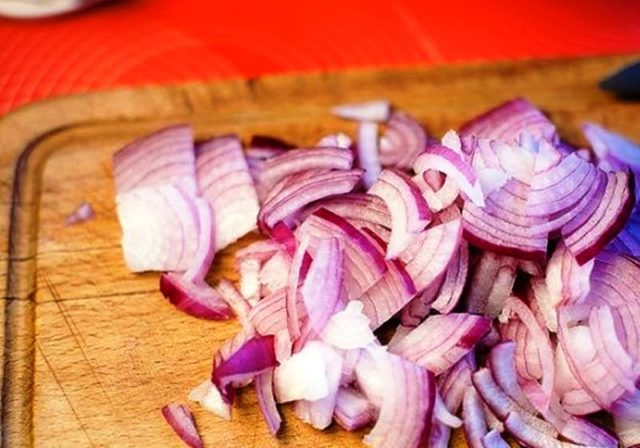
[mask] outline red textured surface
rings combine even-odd
[[[640,50],[640,2],[634,0],[530,1],[497,0],[383,1],[326,0],[322,1],[264,0],[252,1],[118,0],[90,10],[58,18],[31,22],[0,19],[0,114],[37,99],[74,92],[121,86],[258,75],[272,73],[382,66],[386,67],[449,62],[636,52]]]

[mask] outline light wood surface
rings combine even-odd
[[[199,137],[235,131],[245,138],[254,133],[267,133],[309,146],[332,129],[355,129],[329,116],[328,106],[341,102],[385,97],[419,117],[436,136],[494,104],[520,94],[547,110],[558,123],[564,137],[580,142],[578,126],[585,119],[597,121],[640,140],[639,104],[617,101],[595,87],[596,80],[634,58],[621,56],[572,60],[527,62],[293,76],[104,92],[51,100],[24,108],[0,119],[0,289],[3,348],[1,437],[5,447],[143,447],[182,446],[160,415],[159,408],[167,402],[184,401],[189,390],[209,375],[212,352],[239,328],[235,321],[219,323],[201,321],[174,310],[158,293],[158,274],[131,275],[124,266],[119,246],[120,232],[114,210],[110,155],[127,141],[169,122],[192,122]],[[278,440],[271,438],[258,410],[252,389],[240,394],[229,423],[192,406],[207,447],[309,447],[360,446],[362,433],[353,434],[334,428],[321,433],[299,423],[285,406],[285,430]],[[95,220],[67,228],[63,219],[85,199],[95,208]],[[236,278],[230,267],[234,247],[217,255],[211,281],[224,274]],[[458,433],[453,445],[465,446]]]

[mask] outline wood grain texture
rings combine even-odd
[[[580,143],[579,123],[589,118],[640,140],[639,104],[619,102],[595,88],[596,81],[632,57],[616,57],[409,69],[398,71],[372,71],[278,77],[96,93],[52,100],[24,108],[0,119],[0,287],[3,348],[1,437],[4,447],[182,446],[160,416],[159,408],[169,401],[184,401],[189,390],[209,375],[212,352],[239,327],[235,322],[214,323],[197,320],[172,309],[158,294],[158,274],[132,275],[125,268],[119,246],[120,232],[115,215],[110,160],[112,153],[128,140],[169,122],[192,122],[199,138],[233,131],[246,138],[253,133],[268,133],[309,146],[330,130],[355,128],[329,116],[328,107],[339,102],[385,97],[416,115],[436,136],[492,105],[516,95],[524,95],[548,111],[559,124],[563,136]],[[323,434],[299,423],[285,406],[285,431],[277,441],[271,438],[255,404],[254,391],[241,392],[230,424],[193,406],[206,446],[245,447],[303,447],[360,446],[361,434],[352,434],[333,428]],[[94,206],[96,219],[68,228],[63,219],[85,199]],[[225,275],[236,278],[230,267],[235,247],[218,254],[209,280]],[[458,433],[453,445],[464,445]]]

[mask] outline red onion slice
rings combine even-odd
[[[336,399],[336,404],[334,410],[334,418],[337,424],[348,431],[357,431],[369,425],[374,421],[376,414],[375,410],[369,401],[359,392],[351,387],[341,387],[338,392]]]
[[[358,128],[358,141],[357,146],[358,166],[364,171],[363,176],[363,183],[366,189],[376,182],[381,170],[378,151],[378,124],[371,122],[360,122]]]
[[[537,350],[537,354],[542,370],[542,375],[541,390],[543,394],[542,398],[544,401],[543,408],[547,408],[551,396],[554,385],[555,365],[554,353],[549,336],[545,329],[541,328],[531,310],[518,298],[512,296],[507,299],[505,305],[504,314],[508,317],[511,313],[519,318],[526,328],[528,337],[532,339],[533,344]]]
[[[607,173],[607,184],[602,197],[594,211],[588,215],[584,213],[577,216],[563,227],[562,232],[565,243],[580,265],[584,264],[595,256],[624,228],[632,210],[635,201],[633,191],[629,184],[631,179],[628,174],[623,172]]]
[[[492,376],[499,387],[520,407],[530,413],[535,413],[536,409],[532,405],[518,382],[518,377],[515,360],[516,352],[516,343],[512,341],[507,341],[498,344],[491,349],[489,360],[489,364]]]
[[[359,230],[346,220],[328,210],[321,208],[308,217],[296,231],[298,238],[306,234],[316,240],[333,237],[339,238],[344,249],[344,271],[343,275],[346,292],[350,300],[360,298],[363,292],[375,284],[384,274],[388,268],[382,252]]]
[[[482,447],[487,448],[509,448],[510,446],[502,437],[500,431],[496,430],[497,429],[493,429],[487,433],[482,439]]]
[[[113,168],[117,194],[122,194],[138,188],[144,187],[168,185],[176,185],[191,196],[196,195],[194,147],[193,140],[193,133],[190,127],[186,125],[177,125],[165,128],[136,140],[115,153],[113,157]]]
[[[218,284],[216,288],[222,297],[232,310],[242,325],[243,329],[247,331],[253,329],[253,327],[249,319],[249,314],[252,308],[248,301],[243,297],[233,284],[228,280],[223,278]]]
[[[380,175],[377,182],[370,188],[369,193],[380,197],[386,204],[391,214],[392,226],[391,238],[387,250],[387,259],[395,258],[410,244],[412,236],[422,231],[431,219],[431,215],[426,203],[418,187],[405,175],[397,171],[385,170]]]
[[[310,170],[350,170],[353,164],[353,153],[342,148],[327,148],[297,149],[287,151],[275,157],[268,159],[263,165],[259,177],[258,187],[260,198],[264,199],[270,194],[273,187],[284,179],[294,174]]]
[[[376,100],[367,102],[347,104],[336,106],[331,109],[331,113],[336,116],[344,119],[356,121],[383,122],[388,121],[391,110],[391,104],[386,100]]]
[[[300,400],[315,401],[323,399],[329,396],[331,391],[331,385],[327,373],[329,369],[333,369],[334,365],[342,362],[340,358],[330,346],[320,341],[314,340],[307,343],[301,351],[293,354],[274,370],[275,395],[278,403],[285,403]],[[342,369],[338,369],[339,374]]]
[[[84,201],[70,214],[69,214],[65,220],[66,226],[78,224],[92,219],[96,216],[90,203]]]
[[[355,220],[362,221],[366,221],[368,226],[373,224],[390,229],[392,225],[389,210],[383,201],[377,196],[361,193],[349,193],[327,198],[319,201],[311,207],[310,213],[320,208],[324,208],[345,219],[353,223]]]
[[[340,306],[340,295],[342,287],[343,263],[343,252],[339,240],[335,238],[320,240],[313,255],[313,259],[303,284],[298,290],[307,313],[307,317],[302,324],[299,337],[295,340],[294,351],[300,349],[308,339],[316,337],[323,331],[329,320]]]
[[[487,432],[487,426],[482,401],[476,390],[473,386],[468,386],[464,394],[462,409],[463,423],[465,436],[468,446],[472,448],[482,448],[482,440]]]
[[[381,350],[374,350],[374,358],[386,391],[382,400],[378,419],[373,429],[364,439],[365,443],[373,447],[407,448],[424,446],[429,436],[435,399],[436,387],[433,374],[427,370],[402,358]]]
[[[152,270],[169,271],[183,271],[189,268],[198,248],[198,227],[198,210],[193,198],[175,185],[162,185],[155,187],[142,187],[120,194],[116,198],[118,216],[122,230],[122,244],[125,261],[131,271],[140,272]]]
[[[582,302],[587,296],[590,290],[590,276],[594,265],[593,261],[589,261],[581,266],[563,243],[559,243],[548,263],[546,271],[546,285],[549,297],[552,300],[550,304],[553,308],[561,304],[574,304]]]
[[[447,177],[453,179],[458,187],[462,190],[473,203],[480,207],[484,207],[484,195],[473,168],[463,160],[462,155],[445,146],[439,145],[431,145],[427,147],[426,151],[419,155],[415,161],[413,166],[416,173],[421,174],[428,170],[433,170],[441,172],[447,175]]]
[[[457,219],[431,227],[420,233],[400,256],[401,261],[406,264],[406,269],[413,281],[417,290],[422,291],[434,282],[444,273],[455,254],[461,239],[462,228],[461,221]]]
[[[185,443],[187,445],[193,448],[202,448],[203,444],[202,440],[195,425],[193,415],[189,409],[184,404],[174,404],[176,403],[163,406],[161,410],[163,416],[167,422],[175,432]]]
[[[227,421],[231,419],[231,408],[229,404],[225,403],[220,393],[210,379],[207,379],[191,391],[188,396],[189,400],[199,403],[203,408]]]
[[[202,143],[196,147],[196,172],[198,187],[202,196],[209,201],[213,209],[215,218],[215,238],[217,250],[223,249],[246,234],[255,229],[259,205],[257,196],[242,149],[241,143],[236,136],[221,136]]]
[[[277,223],[286,219],[297,212],[305,206],[317,200],[330,196],[350,192],[360,180],[362,174],[361,170],[351,170],[347,171],[323,172],[298,182],[293,180],[276,194],[269,197],[260,211],[259,218],[261,228],[270,229]]]
[[[321,339],[328,344],[338,349],[347,350],[351,350],[366,347],[377,340],[370,327],[370,320],[363,312],[363,306],[361,302],[355,300],[349,302],[345,309],[334,314],[328,321],[321,334]]]
[[[640,443],[640,387],[632,393],[626,394],[615,402],[612,407],[611,411],[613,415],[616,433],[623,447],[628,448],[637,447]]]
[[[295,403],[294,411],[301,420],[320,430],[326,429],[332,422],[338,391],[339,390],[343,360],[341,356],[330,350],[326,350],[324,354],[325,356],[325,372],[328,388],[326,396],[320,399],[311,401],[302,400]]]
[[[481,256],[475,267],[471,281],[467,298],[467,309],[469,312],[482,314],[493,317],[497,317],[501,312],[507,299],[511,294],[515,282],[517,262],[515,258],[495,254],[491,252],[484,252]]]
[[[215,255],[215,231],[213,227],[215,226],[215,221],[212,208],[204,199],[198,197],[193,200],[196,207],[198,220],[197,249],[189,267],[183,275],[183,279],[198,283],[204,283],[204,278],[208,272]]]
[[[227,304],[218,291],[212,288],[207,283],[194,283],[176,274],[170,273],[163,273],[160,279],[160,291],[167,300],[177,308],[192,316],[208,320],[224,320],[231,317],[232,313]]]
[[[524,130],[537,138],[543,138],[553,141],[557,141],[557,133],[554,125],[545,117],[543,113],[528,101],[520,97],[501,104],[464,124],[461,129],[461,134],[512,142],[517,141]]]
[[[267,370],[255,377],[255,389],[258,403],[266,423],[272,435],[276,436],[280,429],[282,420],[278,411],[273,390],[273,370]]]
[[[446,315],[435,315],[428,318],[389,350],[428,369],[437,375],[447,370],[473,349],[478,342],[489,332],[490,320],[481,316],[459,313],[454,313]]]
[[[215,365],[212,371],[212,381],[221,393],[225,402],[232,403],[234,394],[231,383],[244,380],[248,378],[252,378],[268,369],[275,367],[277,363],[275,356],[273,336],[258,336],[250,339],[246,342],[234,353],[230,357]]]
[[[416,158],[425,148],[427,141],[427,136],[424,129],[415,119],[405,112],[397,111],[392,113],[386,125],[386,130],[380,139],[379,150],[379,158],[382,165],[386,167],[393,167],[404,170],[410,169]]]

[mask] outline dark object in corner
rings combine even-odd
[[[611,91],[621,98],[640,100],[640,61],[626,66],[601,81],[599,85],[603,90]]]

